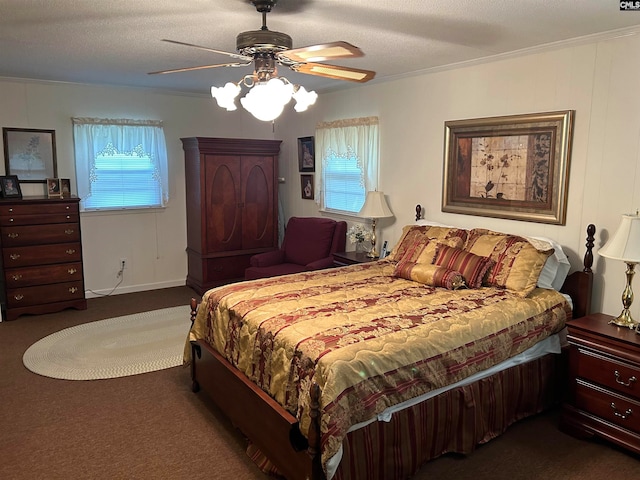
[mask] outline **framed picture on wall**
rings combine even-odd
[[[315,172],[315,155],[314,136],[304,137],[298,138],[298,148],[299,172]]]
[[[302,199],[309,199],[314,200],[314,182],[313,175],[301,175],[301,193]]]
[[[445,122],[444,190],[441,211],[446,212],[564,225],[566,221],[566,209],[574,115],[574,110],[452,121]]]
[[[22,183],[46,183],[46,179],[57,177],[56,143],[54,130],[47,130],[12,128],[3,127],[3,134],[5,165],[6,175],[16,175]]]
[[[21,189],[19,183],[18,177],[14,175],[8,176],[0,176],[0,192],[3,198],[21,198],[22,196]]]

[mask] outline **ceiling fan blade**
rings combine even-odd
[[[369,81],[375,77],[376,72],[339,66],[316,63],[303,63],[290,66],[291,69],[297,72],[331,78],[340,80],[344,80],[362,83]]]
[[[207,51],[224,55],[239,59],[241,60],[248,61],[252,60],[252,58],[241,54],[223,51],[218,50],[207,47],[197,45],[178,41],[166,39],[162,39],[162,41],[179,45],[192,47]]]
[[[339,58],[361,57],[365,54],[357,47],[344,41],[338,41],[329,43],[308,46],[284,51],[279,53],[278,56],[287,58],[291,61],[296,63],[324,61]]]
[[[217,64],[189,67],[173,69],[159,71],[149,72],[148,75],[175,73],[189,71],[200,70],[221,67],[237,67],[251,65],[252,62],[248,62],[246,63],[231,63]]]

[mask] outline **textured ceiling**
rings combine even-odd
[[[98,84],[134,86],[207,94],[211,86],[237,80],[252,71],[250,67],[213,69],[161,75],[147,75],[152,71],[227,62],[229,57],[192,48],[161,42],[163,38],[201,45],[234,53],[236,34],[261,28],[262,18],[248,0],[0,0],[0,76]],[[640,11],[619,11],[619,2],[611,0],[405,0],[281,0],[266,19],[269,29],[292,35],[294,48],[333,41],[344,40],[360,47],[366,56],[330,63],[377,71],[377,81],[453,64],[620,29],[620,34],[636,34],[635,26],[640,28]],[[325,91],[352,84],[293,72],[281,67],[279,73],[309,89]]]

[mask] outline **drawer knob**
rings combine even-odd
[[[69,268],[68,270],[68,274],[72,275],[76,273],[78,271],[74,268]]]
[[[15,260],[19,259],[21,255],[19,254],[11,254],[10,257],[11,260]]]
[[[10,277],[15,281],[20,280],[22,277],[22,275],[20,274],[14,274]]]
[[[65,234],[70,235],[74,233],[76,231],[73,229],[66,229],[65,232]]]
[[[617,408],[614,402],[612,402],[610,406],[614,411],[614,415],[624,420],[631,416],[632,412],[633,413],[631,408],[628,408],[624,413],[620,413]]]
[[[10,233],[6,236],[8,236],[8,238],[14,239],[19,237],[19,234],[17,233]]]
[[[24,296],[20,294],[16,294],[15,296],[14,294],[14,299],[17,301],[23,300]]]
[[[76,252],[75,249],[67,249],[66,252],[67,254],[71,255],[75,253]]]
[[[71,287],[67,290],[72,294],[77,292],[78,290],[79,289],[75,287]]]
[[[628,381],[626,382],[620,379],[620,373],[616,370],[615,372],[614,370],[615,380],[617,383],[626,387],[630,387],[632,383],[636,382],[637,380],[635,376],[630,377]]]

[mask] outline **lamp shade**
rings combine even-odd
[[[640,263],[640,216],[629,214],[623,214],[621,223],[614,234],[598,252],[601,256],[627,262]]]
[[[383,192],[379,191],[369,191],[366,195],[365,202],[358,215],[359,217],[376,219],[379,218],[392,217],[393,215],[387,203]]]

